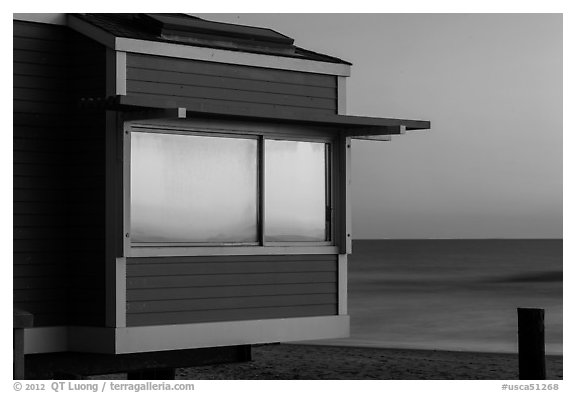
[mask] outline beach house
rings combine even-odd
[[[213,22],[184,14],[14,14],[13,94],[14,188],[14,314],[15,350],[23,346],[27,378],[42,378],[124,371],[135,377],[169,377],[173,367],[247,359],[251,344],[343,337],[349,334],[347,303],[347,256],[351,251],[350,193],[351,138],[387,140],[393,135],[430,128],[429,121],[352,116],[346,113],[346,83],[352,65],[343,60],[297,47],[292,39],[271,29]]]

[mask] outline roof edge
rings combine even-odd
[[[117,36],[106,30],[91,23],[78,14],[67,14],[67,26],[107,47],[117,51],[187,59],[276,69],[333,75],[346,77],[351,75],[351,63],[346,62],[339,59],[324,55],[318,55],[334,61],[326,61],[284,56],[277,54],[264,54],[190,45],[174,42],[156,41],[122,37]],[[315,52],[304,50],[305,51],[314,54]]]
[[[13,20],[17,21],[48,24],[59,25],[66,26],[66,18],[67,14],[63,13],[13,13]]]

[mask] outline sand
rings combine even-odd
[[[513,380],[518,379],[518,363],[516,354],[457,352],[443,351],[391,349],[314,345],[277,344],[273,345],[254,346],[252,352],[253,360],[249,362],[177,369],[177,379],[198,380],[292,380],[296,379],[305,380]],[[563,356],[547,356],[547,379],[563,379]]]
[[[516,354],[400,349],[323,345],[293,344],[271,344],[252,347],[252,361],[247,362],[185,368],[177,368],[176,379],[185,380],[518,380],[518,360]],[[563,356],[547,356],[547,379],[554,380],[563,379]],[[121,380],[126,379],[126,374],[112,374],[88,377],[88,379],[110,379]]]

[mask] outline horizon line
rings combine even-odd
[[[544,237],[534,238],[508,238],[504,237],[486,238],[452,238],[446,237],[448,238],[360,238],[352,239],[353,241],[356,240],[563,240],[563,237],[552,237],[548,238]]]

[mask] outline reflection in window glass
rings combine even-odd
[[[257,141],[253,139],[210,137],[203,136],[133,132],[131,138],[131,242],[206,242],[210,243],[241,242],[257,242]]]
[[[292,141],[265,140],[265,241],[326,241],[326,177],[325,144],[321,143]]]

